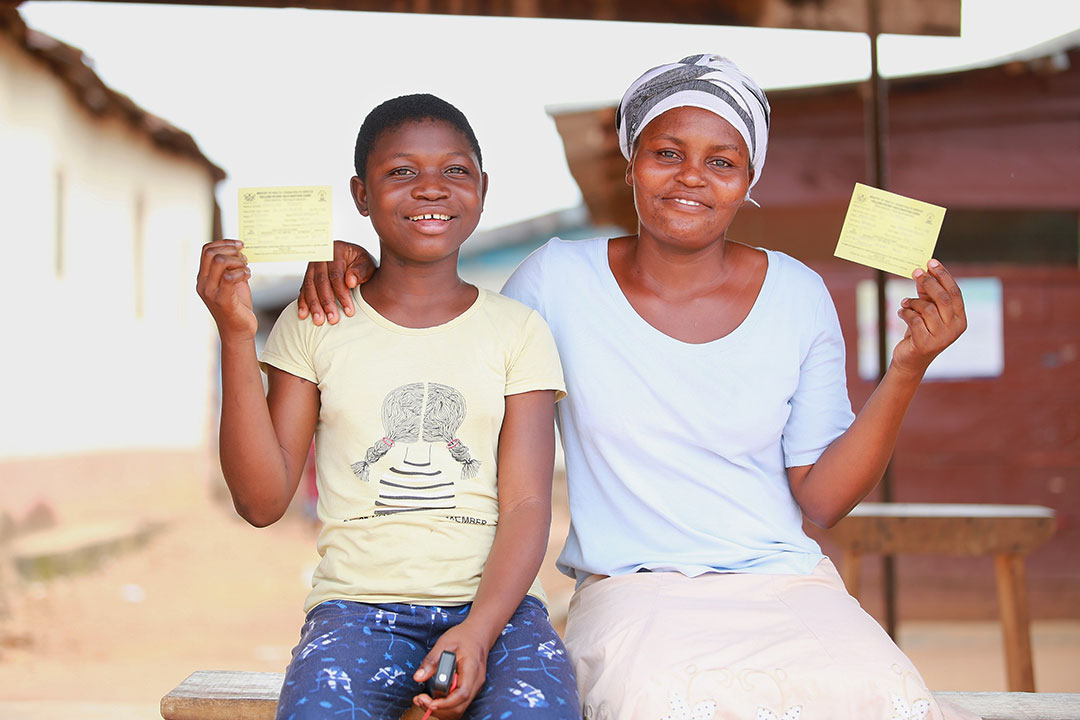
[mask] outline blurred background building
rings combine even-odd
[[[170,514],[206,488],[191,482],[209,477],[207,443],[216,361],[209,320],[192,288],[201,245],[215,236],[218,219],[213,189],[225,174],[204,156],[190,136],[105,86],[79,50],[26,27],[15,9],[0,7],[0,209],[4,254],[3,279],[11,301],[3,358],[3,429],[0,433],[1,518],[17,526],[36,504],[43,503],[63,521],[78,521],[89,500],[105,493],[118,508],[140,507],[150,514]]]

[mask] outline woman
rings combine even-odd
[[[845,383],[843,340],[831,298],[817,274],[786,255],[729,241],[725,232],[761,175],[768,141],[769,105],[758,85],[724,58],[701,54],[645,72],[625,93],[616,119],[640,225],[635,235],[575,242],[553,240],[530,256],[509,280],[503,292],[537,309],[550,325],[561,354],[569,394],[557,411],[567,460],[571,529],[558,566],[578,580],[568,619],[565,642],[574,661],[586,718],[859,718],[938,718],[944,716],[911,663],[846,591],[832,564],[802,529],[802,515],[825,528],[837,522],[877,484],[891,455],[904,414],[930,361],[961,334],[967,325],[959,288],[940,262],[914,273],[919,297],[904,300],[898,312],[908,327],[883,380],[856,418],[851,413]],[[305,300],[318,310],[318,290],[309,272]]]

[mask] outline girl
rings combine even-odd
[[[576,689],[564,648],[549,622],[536,575],[545,550],[550,520],[550,486],[554,452],[553,405],[565,392],[552,335],[538,314],[519,303],[465,283],[456,273],[459,249],[478,224],[487,187],[480,149],[468,121],[456,108],[429,94],[387,100],[367,116],[357,137],[351,192],[359,213],[370,218],[380,238],[381,266],[351,299],[361,311],[341,323],[319,327],[298,321],[296,307],[287,308],[273,328],[260,362],[270,382],[264,396],[254,344],[256,327],[247,280],[250,274],[238,241],[222,240],[204,247],[197,288],[220,329],[223,386],[220,437],[222,469],[239,515],[260,528],[281,518],[295,492],[313,434],[317,450],[321,558],[305,608],[308,614],[286,675],[277,718],[367,717],[395,718],[412,703],[440,717],[580,718]],[[457,687],[445,698],[433,699],[420,690],[444,650],[457,653]]]

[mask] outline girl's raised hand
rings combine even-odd
[[[239,241],[226,239],[207,243],[203,247],[197,283],[197,292],[213,316],[223,340],[227,338],[247,339],[254,338],[257,328],[257,319],[254,313],[248,279],[251,274],[241,250],[242,245]]]
[[[434,672],[443,651],[455,652],[457,660],[457,681],[455,689],[446,697],[433,699],[425,692],[414,697],[414,705],[424,710],[431,709],[433,718],[440,720],[456,720],[462,716],[482,687],[486,678],[486,665],[490,644],[486,643],[482,633],[474,630],[467,620],[445,632],[427,655],[414,675],[414,681],[425,683]]]
[[[891,366],[921,378],[931,361],[965,331],[967,323],[963,299],[956,281],[941,263],[936,260],[930,260],[927,271],[917,269],[913,274],[919,297],[903,299],[898,315],[907,325],[905,336],[894,349]]]

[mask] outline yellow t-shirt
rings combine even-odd
[[[324,523],[317,545],[321,557],[304,611],[332,598],[372,603],[461,604],[473,601],[498,522],[496,458],[506,396],[536,390],[555,390],[561,399],[565,388],[556,348],[548,327],[537,312],[512,299],[481,289],[474,304],[458,317],[434,328],[404,328],[381,317],[354,289],[352,298],[359,312],[332,325],[298,320],[295,302],[285,309],[273,327],[260,361],[319,385],[320,409],[315,437],[319,519]],[[538,579],[528,593],[545,601]]]

